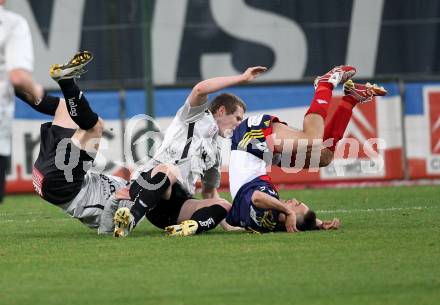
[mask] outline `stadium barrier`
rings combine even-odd
[[[409,178],[413,179],[430,178],[436,178],[440,177],[440,83],[410,83],[405,85],[406,90],[404,96],[405,103],[404,120],[405,121],[406,163]]]
[[[338,182],[440,178],[440,83],[405,83],[403,89],[397,82],[383,83],[390,93],[385,97],[377,97],[375,103],[368,103],[356,107],[345,134],[349,145],[345,144],[345,151],[338,146],[340,157],[336,158],[331,165],[320,170],[303,170],[271,168],[273,181],[278,184],[308,184]],[[87,92],[87,96],[93,107],[106,122],[106,128],[94,169],[98,171],[126,176],[124,165],[131,169],[142,163],[146,162],[162,139],[162,134],[189,93],[191,89],[171,88],[164,88],[155,90],[156,130],[147,131],[146,116],[135,116],[145,112],[145,96],[143,90],[130,90],[124,93],[125,103],[121,103],[121,97],[118,91],[95,91]],[[13,135],[13,151],[6,189],[8,193],[32,192],[32,164],[39,154],[39,128],[41,123],[51,120],[50,117],[37,113],[24,103],[17,99]],[[313,88],[309,85],[258,85],[254,86],[232,88],[228,90],[240,96],[248,103],[249,115],[260,113],[268,113],[279,117],[293,127],[302,128],[303,117],[313,95]],[[229,140],[222,140],[223,170],[222,185],[227,186],[227,167],[229,155]],[[335,90],[330,116],[335,105],[341,101],[342,92]],[[349,150],[354,147],[355,153]],[[121,117],[125,113],[125,120]]]

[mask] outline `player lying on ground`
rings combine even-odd
[[[47,201],[60,207],[73,217],[78,219],[91,228],[98,228],[98,233],[105,234],[114,232],[113,218],[116,210],[121,207],[130,207],[134,204],[129,199],[127,186],[128,182],[121,178],[109,175],[100,174],[89,171],[97,151],[104,126],[103,121],[92,111],[84,94],[78,87],[74,80],[84,73],[84,66],[93,58],[90,52],[79,52],[66,65],[54,65],[50,72],[52,78],[58,82],[66,100],[45,94],[36,105],[33,98],[28,100],[29,95],[23,95],[18,92],[19,97],[39,112],[54,116],[53,121],[41,125],[41,137],[40,152],[33,169],[33,183],[38,194]],[[175,191],[172,203],[165,211],[157,208],[154,212],[154,224],[162,229],[167,225],[191,219],[199,221],[203,224],[198,230],[210,230],[225,217],[218,219],[206,212],[213,212],[215,215],[217,210],[229,209],[231,205],[226,201],[220,198],[200,200],[193,199],[185,193]],[[232,229],[227,224],[223,223],[224,229]]]
[[[369,84],[356,84],[349,80],[355,73],[355,68],[348,66],[341,66],[333,69],[323,76],[319,77],[315,80],[315,93],[311,105],[304,118],[304,128],[302,132],[289,127],[276,117],[269,115],[263,115],[251,117],[242,122],[234,132],[232,140],[229,170],[230,189],[233,200],[233,205],[227,216],[226,220],[230,225],[243,227],[247,229],[259,232],[281,231],[294,232],[301,230],[326,229],[338,229],[340,224],[339,220],[323,221],[317,219],[315,213],[305,205],[293,199],[286,201],[280,199],[275,188],[271,183],[266,168],[273,163],[280,166],[280,154],[288,152],[288,161],[287,166],[295,166],[293,161],[301,149],[301,141],[307,140],[307,160],[305,166],[309,167],[313,163],[311,150],[314,146],[313,141],[319,143],[320,148],[315,165],[326,166],[332,161],[334,151],[338,141],[342,138],[352,113],[352,109],[359,103],[371,101],[374,96],[384,96],[386,92],[384,88]],[[326,126],[324,124],[333,90],[340,82],[344,82],[344,96],[341,103]]]
[[[208,95],[228,87],[253,80],[267,69],[263,67],[251,67],[240,75],[214,78],[202,81],[194,87],[184,104],[178,111],[174,119],[167,130],[162,144],[155,155],[140,172],[136,180],[131,186],[129,191],[130,199],[134,201],[132,209],[120,208],[115,215],[115,229],[114,236],[119,237],[126,236],[145,217],[152,223],[162,228],[178,223],[176,217],[162,221],[160,215],[175,214],[182,202],[191,198],[194,193],[196,181],[201,177],[203,198],[219,198],[216,189],[219,185],[221,160],[217,137],[231,134],[242,120],[246,107],[243,101],[233,94],[225,93],[218,95],[211,103],[207,103]],[[215,205],[206,208],[205,213],[212,216],[212,226],[216,226],[227,214],[230,206]],[[196,232],[202,230],[207,221],[198,221]]]
[[[315,82],[316,91],[310,107],[304,119],[304,127],[302,131],[296,130],[289,127],[274,116],[266,115],[253,116],[245,120],[233,132],[229,171],[229,178],[231,194],[234,200],[232,209],[228,213],[226,220],[231,226],[239,226],[256,232],[283,231],[294,232],[300,230],[323,229],[337,229],[340,225],[339,220],[325,221],[316,218],[316,214],[304,204],[294,199],[285,201],[279,199],[278,193],[272,184],[266,170],[272,163],[279,165],[282,152],[286,154],[288,159],[287,166],[294,166],[292,162],[301,149],[299,141],[306,142],[305,168],[313,164],[311,159],[314,146],[313,141],[319,145],[320,151],[316,165],[325,166],[331,162],[336,145],[343,135],[351,116],[352,109],[357,103],[370,101],[373,96],[386,94],[385,90],[375,85],[367,85],[354,84],[350,79],[355,73],[355,68],[348,66],[341,66],[333,69],[323,76],[317,78]],[[333,90],[340,82],[345,82],[343,101],[328,124],[324,127],[324,121],[326,117]],[[190,221],[166,228],[167,232],[172,235],[176,232],[186,231],[188,236],[196,233],[190,229],[195,225]],[[326,147],[322,147],[323,138],[327,142]]]

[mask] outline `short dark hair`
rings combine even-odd
[[[234,113],[237,109],[237,107],[241,107],[245,113],[246,111],[246,105],[243,100],[239,97],[233,94],[229,93],[223,93],[221,94],[216,96],[211,102],[209,106],[209,110],[214,114],[221,106],[225,106],[226,114],[230,114]]]
[[[309,210],[303,215],[305,216],[301,219],[302,218],[297,218],[297,229],[301,231],[304,231],[317,230],[318,228],[316,224],[316,215],[314,211],[310,210]]]

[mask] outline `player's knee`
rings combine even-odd
[[[98,137],[101,137],[103,133],[105,125],[104,121],[100,118],[98,118],[98,120],[94,127],[93,128],[94,134],[95,132]]]
[[[87,136],[93,138],[100,138],[102,137],[105,125],[103,120],[100,118],[99,117],[95,124],[92,128],[86,130]]]
[[[323,149],[321,153],[320,162],[320,167],[324,167],[329,165],[332,162],[334,154],[331,150],[327,149]]]
[[[223,207],[226,211],[227,212],[229,212],[232,206],[228,201],[222,198],[218,198],[220,199],[215,203]]]
[[[319,166],[321,167],[325,167],[329,165],[331,162],[331,158],[330,160],[327,158],[321,158]]]
[[[173,165],[169,164],[158,164],[153,170],[151,174],[153,176],[157,174],[158,173],[163,173],[167,176],[170,181],[171,184],[173,184],[177,181],[178,173],[178,168]]]
[[[15,86],[20,86],[24,84],[26,77],[27,79],[28,72],[22,69],[13,69],[9,74],[9,80],[12,86],[17,87]]]
[[[152,173],[154,175],[155,173],[162,172],[166,174],[169,173],[175,172],[177,169],[176,167],[170,164],[158,164],[154,169]]]

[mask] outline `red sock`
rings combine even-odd
[[[329,122],[325,125],[323,140],[325,140],[333,138],[333,142],[331,147],[327,147],[334,152],[337,144],[343,137],[344,134],[352,115],[352,108],[356,105],[357,101],[353,97],[349,96],[344,96],[341,104],[337,108]]]
[[[352,107],[353,108],[357,105],[358,101],[352,96],[346,95],[347,96],[343,96],[343,101],[346,103],[350,104]]]
[[[332,95],[333,85],[328,83],[323,83],[319,84],[316,90],[310,106],[306,114],[307,115],[311,113],[319,114],[320,115],[321,115],[325,121],[325,119],[327,115],[329,104],[332,97]]]

